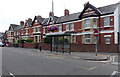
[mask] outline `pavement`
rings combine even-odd
[[[69,53],[65,52],[66,53],[58,52],[54,52],[56,51],[51,52],[47,50],[42,50],[41,53],[42,52],[50,54],[58,55],[67,56],[73,56],[77,58],[79,58],[85,60],[98,61],[104,61],[109,60],[110,55],[108,55],[101,53],[97,53],[97,54],[96,56],[95,52],[73,52]],[[39,50],[37,51],[40,52]]]

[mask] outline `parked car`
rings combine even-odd
[[[1,41],[0,43],[0,47],[4,47],[4,45]]]

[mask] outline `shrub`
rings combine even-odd
[[[27,40],[23,39],[18,39],[17,42],[19,43],[23,43]]]
[[[45,43],[50,44],[51,42],[51,38],[49,37],[45,37],[44,42]]]
[[[26,39],[27,44],[28,43],[32,43],[34,41],[31,39]]]

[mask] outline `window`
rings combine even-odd
[[[97,19],[95,17],[93,20],[93,27],[97,27]]]
[[[26,34],[28,34],[28,29],[26,29]]]
[[[69,24],[66,24],[66,31],[69,31]]]
[[[73,35],[72,38],[71,42],[72,40],[72,43],[74,43],[76,42],[76,36]]]
[[[110,17],[104,17],[104,26],[110,26]]]
[[[105,42],[106,44],[110,44],[110,38],[105,38]]]
[[[62,25],[59,25],[59,32],[62,32]]]
[[[45,29],[46,30],[44,26],[43,31],[43,33],[45,33]]]
[[[34,27],[33,30],[34,28],[34,32],[40,32],[40,27]]]
[[[37,31],[35,32],[40,32],[40,27],[37,27]]]
[[[90,44],[90,34],[86,34],[88,35],[85,35],[85,42],[86,44]]]
[[[24,31],[23,29],[22,32],[22,36],[24,32]]]
[[[70,30],[73,31],[74,29],[74,24],[72,22],[70,25]]]
[[[85,28],[89,28],[90,26],[90,19],[86,19],[85,22]]]

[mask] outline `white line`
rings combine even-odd
[[[120,72],[116,71],[113,71],[113,72],[110,77],[112,77],[119,73],[120,73]]]
[[[16,77],[10,72],[9,74],[14,77]]]

